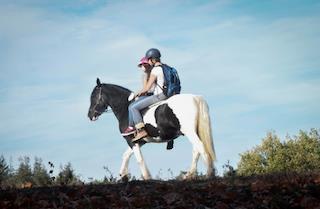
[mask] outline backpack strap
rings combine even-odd
[[[163,92],[164,94],[164,85],[162,88],[157,82],[156,84]],[[163,70],[163,65],[166,65],[161,63],[161,64],[157,66],[160,66],[162,68],[162,72]],[[164,82],[165,84],[165,79],[164,72],[163,72]]]

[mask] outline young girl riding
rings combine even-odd
[[[126,136],[134,133],[136,128],[137,133],[135,137],[131,140],[134,142],[147,136],[148,135],[144,127],[145,126],[143,120],[142,116],[140,112],[143,109],[153,104],[163,100],[167,99],[167,96],[163,93],[164,80],[164,76],[163,71],[161,66],[162,64],[160,59],[161,55],[160,51],[154,48],[150,48],[146,53],[145,57],[141,59],[141,60],[138,66],[142,68],[146,74],[143,87],[140,91],[135,94],[135,96],[140,98],[129,105],[129,126],[122,135]]]

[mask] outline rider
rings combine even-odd
[[[154,95],[153,94],[154,85],[146,94],[136,98],[129,106],[128,109],[129,110],[128,125],[129,125],[122,134],[123,136],[127,136],[135,133],[136,131],[136,129],[134,127],[135,125],[133,120],[132,111],[133,113],[132,108],[133,104],[148,96]],[[146,56],[142,57],[138,65],[138,66],[143,72],[144,73],[143,78],[143,88],[145,88],[150,77],[152,67],[148,62],[148,60]]]
[[[137,135],[133,138],[132,142],[136,141],[145,137],[148,135],[144,127],[143,119],[140,111],[145,108],[155,103],[168,98],[164,94],[162,89],[164,84],[164,76],[163,71],[161,66],[162,64],[160,59],[161,55],[160,50],[152,48],[146,52],[145,56],[147,59],[149,64],[152,68],[149,78],[143,88],[143,89],[136,93],[135,95],[138,96],[146,95],[148,92],[152,94],[134,102],[133,104],[129,106],[129,111],[132,116],[133,123],[137,131]]]

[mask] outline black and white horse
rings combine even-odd
[[[208,106],[205,100],[200,96],[189,94],[179,94],[148,108],[144,113],[143,119],[149,136],[135,143],[131,142],[132,136],[125,136],[129,147],[123,154],[123,159],[120,171],[120,176],[125,178],[128,174],[128,165],[131,155],[134,154],[138,162],[144,179],[150,179],[151,176],[143,158],[140,148],[143,144],[151,142],[171,142],[180,135],[185,135],[189,140],[193,146],[191,167],[185,177],[191,177],[196,173],[199,156],[201,155],[207,167],[207,176],[213,175],[214,169],[213,163],[216,157],[213,145],[212,134]],[[95,121],[103,113],[110,107],[118,120],[121,134],[128,125],[128,107],[130,103],[129,98],[133,95],[132,91],[117,85],[109,84],[102,84],[97,78],[97,84],[93,90],[91,96],[91,103],[88,114],[91,121]]]

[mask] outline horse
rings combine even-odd
[[[123,180],[128,177],[128,166],[130,157],[134,154],[139,165],[144,180],[152,179],[150,173],[145,163],[140,149],[144,144],[153,142],[154,143],[171,142],[176,138],[182,135],[186,136],[193,146],[192,155],[192,160],[190,170],[184,176],[184,178],[192,178],[196,175],[197,169],[197,163],[200,156],[201,155],[206,165],[206,176],[210,177],[214,175],[214,162],[216,158],[213,144],[211,124],[209,113],[209,109],[207,103],[202,96],[189,94],[177,94],[144,110],[143,114],[143,118],[148,136],[145,138],[133,143],[132,140],[133,136],[123,136],[127,142],[129,147],[123,154],[123,158],[120,170],[120,176]],[[134,94],[128,89],[118,85],[101,83],[98,77],[95,86],[91,94],[91,102],[88,113],[88,116],[91,121],[96,121],[100,115],[107,111],[111,108],[119,123],[119,129],[121,134],[128,125],[128,107]]]

